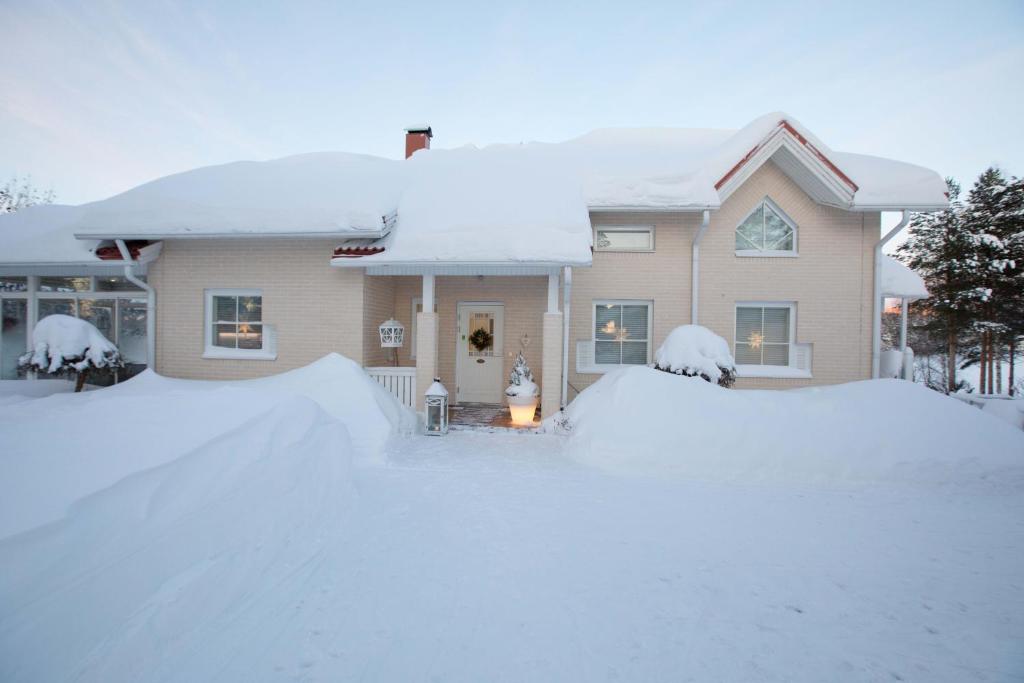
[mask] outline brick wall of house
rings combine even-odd
[[[713,212],[701,249],[700,322],[734,344],[735,304],[739,301],[795,301],[797,305],[796,342],[814,343],[813,379],[740,379],[738,388],[780,388],[851,381],[870,376],[872,249],[880,229],[879,213],[853,213],[816,204],[772,162],[768,162],[729,197],[719,211]],[[691,243],[700,222],[700,215],[592,213],[593,225],[655,225],[655,253],[595,253],[593,268],[574,270],[570,343],[570,383],[581,391],[601,375],[576,373],[575,341],[593,338],[593,301],[600,299],[653,300],[653,350],[674,326],[690,322]],[[752,258],[735,256],[735,226],[767,195],[798,224],[798,258]]]
[[[365,277],[363,285],[363,347],[364,353],[363,362],[365,366],[391,366],[395,360],[392,349],[383,349],[380,344],[379,325],[393,316],[395,312],[395,289],[394,278],[386,277]],[[409,337],[411,329],[408,325],[405,345],[409,346]]]
[[[363,354],[363,271],[334,268],[329,263],[334,242],[302,240],[167,240],[159,260],[150,267],[150,278],[157,290],[157,371],[168,376],[205,379],[241,379],[269,375],[304,365],[334,351],[361,362]],[[205,288],[260,288],[263,293],[263,321],[276,327],[278,336],[277,361],[204,359]]]

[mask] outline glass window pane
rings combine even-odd
[[[763,211],[764,207],[763,204],[742,222],[736,229],[736,244],[735,249],[740,250],[763,249],[763,233],[764,224]]]
[[[600,341],[595,341],[595,362],[598,364],[619,364],[621,356],[620,351],[622,345],[618,342]]]
[[[790,308],[764,308],[764,326],[763,333],[765,342],[774,343],[789,343]]]
[[[141,288],[121,276],[98,276],[96,279],[96,291],[142,291]],[[145,281],[145,276],[138,276],[139,279]]]
[[[256,296],[244,296],[238,298],[238,321],[258,322],[262,320],[261,307],[262,301],[262,297]]]
[[[262,348],[262,330],[263,326],[260,324],[253,324],[243,323],[238,326],[238,349],[255,349],[257,350]]]
[[[17,368],[19,357],[27,351],[27,301],[23,299],[3,299],[2,304],[2,327],[0,327],[0,379],[17,379],[19,376]]]
[[[144,366],[147,360],[146,338],[146,318],[147,314],[146,303],[145,299],[122,299],[118,301],[119,325],[117,344],[126,364],[140,364]],[[132,372],[120,378],[124,379],[136,373]]]
[[[7,292],[22,292],[27,291],[27,277],[4,276],[0,276],[0,291]]]
[[[237,297],[231,296],[213,296],[214,308],[214,320],[217,321],[232,322],[237,320]]]
[[[597,250],[615,250],[638,251],[653,249],[651,229],[623,230],[606,229],[597,231],[595,246]]]
[[[214,326],[214,334],[213,345],[226,348],[236,348],[237,340],[237,332],[235,324],[218,324]]]
[[[771,250],[792,250],[793,246],[793,233],[792,229],[771,207],[766,204],[764,208],[765,224],[765,248]]]
[[[763,363],[767,365],[787,366],[789,363],[789,344],[765,344],[763,351]]]
[[[75,304],[74,300],[68,299],[38,299],[38,319],[40,320],[50,315],[56,314],[75,315]]]
[[[613,340],[618,339],[622,321],[621,318],[621,307],[614,304],[597,304],[595,310],[595,339],[602,340]]]
[[[619,337],[620,339],[643,340],[647,340],[648,328],[648,306],[644,305],[624,305],[622,308],[622,331]]]
[[[740,364],[761,364],[761,347],[756,348],[749,343],[740,341],[736,345],[735,363]]]
[[[91,279],[88,277],[40,277],[39,284],[39,291],[46,292],[62,292],[89,291],[91,288]]]
[[[647,364],[647,342],[624,342],[622,345],[622,364]]]
[[[111,299],[102,300],[80,299],[79,304],[78,317],[91,323],[110,341],[114,341],[115,331],[114,327],[115,311],[115,301]]]

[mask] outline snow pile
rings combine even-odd
[[[912,383],[896,380],[868,381],[835,386],[784,391],[732,391],[697,379],[685,380],[649,368],[635,367],[610,373],[581,393],[566,410],[572,427],[569,451],[578,460],[614,469],[715,479],[824,481],[859,480],[962,484],[987,481],[1024,486],[1024,434],[994,421],[973,408]]]
[[[346,525],[356,499],[349,463],[349,445],[344,427],[309,400],[294,397],[237,424],[163,466],[144,471],[76,504],[66,520],[0,543],[0,630],[0,677],[4,680],[209,680],[224,678],[220,667],[233,660],[244,643],[257,650],[279,633],[270,625],[299,609],[307,578],[319,568],[326,548]],[[88,435],[96,444],[77,453],[83,469],[99,463],[105,442]],[[204,659],[190,656],[227,629],[232,635]],[[75,466],[52,470],[50,477],[70,476]],[[185,432],[174,414],[163,417]],[[253,680],[253,676],[235,675],[232,680]],[[202,400],[203,407],[210,411],[215,402]],[[134,427],[128,438],[144,434]]]
[[[917,273],[901,262],[889,256],[883,256],[880,272],[882,292],[883,296],[912,299],[923,299],[929,296],[924,280]]]
[[[734,376],[737,369],[727,341],[701,325],[685,325],[673,329],[655,353],[655,365],[657,369],[676,374],[690,376],[702,376],[712,383],[718,384],[724,373]]]
[[[392,434],[411,430],[416,417],[353,362],[334,353],[304,368],[262,379],[234,382],[209,382],[166,378],[149,371],[115,387],[83,394],[62,394],[5,405],[0,414],[0,538],[58,520],[78,501],[136,473],[178,460],[231,432],[269,421],[282,407],[295,402],[313,405],[345,433],[327,452],[366,461],[380,458],[383,445]]]
[[[392,435],[408,433],[416,426],[415,414],[399,402],[396,397],[371,378],[359,364],[337,353],[332,353],[306,366],[275,375],[256,379],[225,382],[166,378],[147,370],[130,382],[118,386],[117,390],[135,394],[159,395],[167,391],[211,392],[226,388],[255,391],[274,397],[292,395],[302,396],[313,400],[327,413],[345,424],[357,452],[370,456],[378,455],[386,442]]]
[[[36,325],[33,332],[34,350],[22,357],[22,362],[30,362],[32,367],[51,373],[55,373],[67,364],[79,372],[90,367],[101,368],[121,366],[120,354],[116,346],[111,342],[93,325],[85,320],[62,314],[54,314],[40,320]]]

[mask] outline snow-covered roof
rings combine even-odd
[[[914,271],[899,261],[889,256],[883,255],[880,272],[881,278],[882,295],[897,298],[905,298],[910,300],[923,299],[929,296],[924,280]]]
[[[77,240],[74,235],[77,223],[85,207],[78,207],[59,205],[41,205],[27,208],[13,213],[0,215],[0,263],[30,266],[89,264],[99,262],[94,252],[99,244],[99,240]]]
[[[352,240],[362,251],[338,255],[338,265],[519,262],[584,265],[591,261],[589,211],[616,210],[693,211],[716,208],[761,164],[772,159],[817,201],[849,210],[938,210],[947,206],[946,185],[936,172],[901,162],[832,151],[792,117],[778,112],[762,116],[739,130],[660,128],[600,129],[564,142],[418,150],[408,161],[336,152],[307,154],[260,162],[246,161],[197,169],[159,179],[106,200],[50,213],[29,210],[26,219],[0,215],[0,234],[24,230],[20,222],[49,222],[44,229],[66,242],[74,234],[85,244],[51,245],[46,258],[87,252],[97,239],[150,239],[210,237],[338,237]],[[0,251],[0,263],[24,262],[35,240],[27,238]]]

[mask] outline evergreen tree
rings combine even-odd
[[[1020,316],[1022,292],[1021,257],[1021,182],[1015,178],[1007,180],[999,169],[989,168],[979,176],[970,193],[964,215],[965,226],[974,240],[977,284],[981,294],[971,325],[972,348],[969,357],[969,363],[978,363],[980,367],[980,392],[995,393],[999,388],[996,383],[996,370],[1020,334]]]
[[[978,277],[977,243],[966,226],[959,185],[953,179],[947,179],[950,206],[942,212],[933,214],[915,214],[912,218],[907,239],[897,250],[898,257],[923,277],[931,295],[926,305],[931,314],[923,325],[923,333],[942,335],[945,341],[946,365],[946,392],[956,391],[958,387],[956,376],[958,352],[962,335],[972,324],[979,302],[987,296]]]

